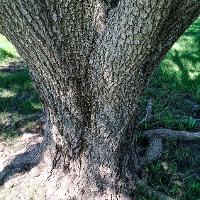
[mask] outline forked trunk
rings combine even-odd
[[[65,82],[57,80],[57,85],[52,86],[52,91],[47,85],[52,85],[52,80],[56,80],[56,77],[52,77],[47,80],[41,80],[38,89],[44,85],[49,88],[47,93],[53,96],[42,96],[45,103],[45,112],[47,119],[47,123],[45,129],[45,137],[48,144],[48,148],[47,152],[50,156],[48,162],[51,172],[51,177],[49,182],[53,184],[49,188],[47,195],[47,199],[85,199],[89,200],[112,199],[124,199],[128,198],[130,190],[134,188],[138,171],[138,163],[135,145],[136,135],[134,132],[134,125],[139,95],[142,91],[143,85],[133,88],[131,95],[132,102],[130,101],[125,110],[121,111],[125,103],[125,96],[120,95],[113,90],[111,95],[106,91],[108,95],[105,99],[105,94],[92,95],[85,101],[75,93],[76,89],[72,89],[63,94],[62,88],[69,88],[69,86],[59,87]],[[138,74],[132,79],[138,83],[140,77]],[[55,93],[55,88],[59,89],[58,93]],[[98,89],[99,94],[104,91]],[[62,185],[56,186],[59,182]],[[40,91],[44,91],[43,87]],[[92,101],[90,98],[93,97]]]
[[[136,150],[137,136],[134,132],[135,118],[139,99],[144,89],[152,71],[159,63],[170,47],[199,14],[200,10],[200,0],[146,0],[118,0],[114,1],[96,0],[80,1],[74,0],[59,0],[55,2],[50,0],[33,0],[29,1],[21,0],[0,0],[0,31],[7,36],[16,47],[21,56],[27,61],[31,74],[44,105],[47,122],[44,141],[47,145],[47,151],[51,158],[48,162],[51,168],[50,175],[51,183],[47,192],[47,199],[79,199],[88,200],[115,199],[122,200],[131,198],[129,189],[134,187],[137,180],[138,166],[138,156]]]

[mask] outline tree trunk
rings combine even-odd
[[[58,195],[58,185],[52,185],[47,193],[47,199],[81,199],[85,200],[102,199],[131,199],[130,188],[134,188],[137,181],[137,175],[139,168],[139,158],[137,154],[137,135],[134,131],[138,102],[152,72],[175,41],[200,13],[200,0],[150,0],[146,1],[138,0],[115,0],[111,1],[99,0],[76,1],[72,0],[60,0],[56,2],[49,0],[33,0],[29,1],[21,0],[0,0],[0,30],[15,46],[20,54],[28,63],[31,75],[35,83],[44,106],[44,111],[46,116],[45,143],[46,155],[50,155],[49,163],[52,182],[56,184],[60,181],[61,196]]]

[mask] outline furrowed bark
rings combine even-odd
[[[33,79],[45,108],[46,122],[45,140],[48,144],[47,150],[51,156],[49,163],[52,175],[50,179],[58,178],[61,183],[60,189],[64,189],[60,199],[130,199],[129,189],[134,187],[140,159],[137,157],[136,149],[135,118],[139,99],[147,83],[149,76],[154,68],[159,64],[165,54],[180,35],[200,13],[200,0],[162,0],[158,1],[152,0],[145,1],[139,0],[125,0],[112,1],[90,0],[85,1],[65,0],[59,0],[55,3],[50,0],[32,0],[28,1],[22,0],[0,0],[0,30],[16,47],[21,56],[27,61]],[[48,199],[58,198],[58,190],[48,195]],[[62,182],[58,175],[64,172]]]

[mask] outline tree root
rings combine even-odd
[[[191,132],[183,131],[179,131],[168,129],[156,129],[154,130],[150,130],[144,131],[144,136],[148,138],[159,137],[165,139],[177,140],[192,141],[200,140],[200,132]]]
[[[25,152],[14,157],[15,158],[10,161],[10,160],[5,161],[8,162],[8,163],[0,173],[0,186],[3,186],[6,181],[10,179],[9,178],[15,175],[16,174],[24,172],[29,171],[35,166],[39,164],[40,162],[41,161],[43,148],[41,143],[37,143],[37,144],[30,146]]]
[[[147,150],[144,156],[140,161],[140,167],[146,166],[157,160],[161,157],[163,149],[163,139],[161,138],[154,137],[149,139],[149,145]]]
[[[144,131],[144,135],[149,141],[149,145],[147,150],[144,156],[140,161],[140,167],[142,167],[150,164],[157,160],[161,157],[163,149],[163,140],[166,139],[176,140],[189,141],[195,141],[200,140],[200,132],[195,132],[179,131],[168,129],[156,129],[154,130],[150,130]]]

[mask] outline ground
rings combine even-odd
[[[138,130],[141,134],[137,141],[144,147],[147,145],[147,141],[143,138],[142,134],[144,130],[159,128],[168,128],[176,130],[200,131],[200,84],[200,18],[198,18],[175,44],[168,53],[163,61],[153,74],[144,95],[141,99],[140,107],[140,111],[138,115]],[[36,144],[42,142],[43,130],[42,106],[29,76],[27,67],[21,59],[12,45],[0,34],[0,172],[1,175],[3,168],[7,163],[8,158],[11,162],[16,155],[26,151]],[[200,143],[194,142],[167,141],[165,144],[165,150],[161,159],[147,167],[142,171],[140,176],[145,180],[148,185],[165,194],[179,200],[196,200],[200,199]],[[45,179],[47,175],[44,165],[38,165],[26,173],[20,174],[16,174],[12,177],[1,187],[0,194],[0,199],[35,199],[40,200],[45,199],[45,192],[46,188]],[[157,199],[146,195],[142,187],[138,191],[135,195],[135,199],[142,200]]]

